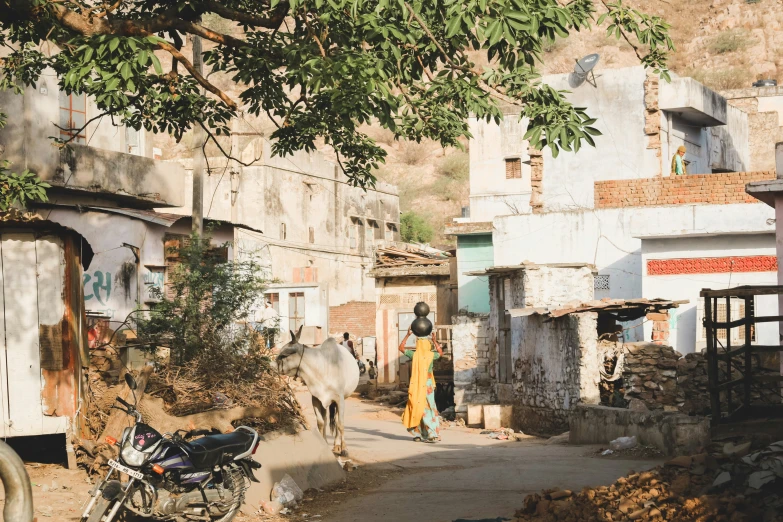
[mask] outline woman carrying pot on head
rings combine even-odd
[[[408,391],[408,401],[401,420],[409,432],[413,435],[416,442],[422,441],[430,443],[434,443],[440,440],[440,420],[435,401],[435,382],[433,372],[433,361],[443,355],[442,349],[436,339],[435,332],[429,338],[425,337],[432,331],[432,323],[428,321],[428,331],[417,331],[416,350],[405,349],[408,338],[414,331],[410,327],[398,350],[412,361],[411,376]]]

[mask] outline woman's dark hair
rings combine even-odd
[[[343,334],[343,338],[347,340],[350,336],[348,332],[346,332]]]

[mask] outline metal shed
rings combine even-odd
[[[87,410],[83,368],[90,366],[82,284],[82,269],[88,267],[93,255],[91,247],[81,235],[63,226],[44,220],[18,221],[0,221],[0,438],[52,434],[81,434],[82,428],[78,412]]]

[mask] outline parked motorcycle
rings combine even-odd
[[[108,462],[110,469],[105,477],[94,489],[82,517],[82,522],[114,522],[125,511],[154,521],[190,521],[229,522],[239,513],[249,481],[258,482],[252,471],[262,466],[252,459],[260,441],[257,431],[243,425],[230,434],[211,434],[206,430],[178,431],[173,434],[161,434],[145,423],[135,406],[117,396],[116,401],[122,406],[112,405],[136,419],[135,425],[124,430],[120,441],[107,436],[107,442],[119,447],[119,458]],[[135,397],[136,382],[130,374],[126,374],[125,380]]]

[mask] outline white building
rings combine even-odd
[[[563,152],[554,159],[549,150],[535,151],[522,139],[527,125],[510,111],[502,125],[472,120],[470,218],[456,219],[449,231],[458,238],[459,306],[463,311],[488,313],[489,291],[480,271],[492,266],[507,267],[527,262],[541,264],[581,263],[596,266],[595,298],[660,298],[691,301],[670,313],[668,341],[683,354],[701,348],[698,297],[700,289],[776,282],[774,211],[744,193],[745,183],[774,177],[774,172],[749,172],[748,115],[691,78],[675,78],[669,84],[647,75],[642,67],[613,70],[596,70],[596,85],[569,86],[570,75],[547,76],[543,80],[552,86],[573,91],[566,96],[576,106],[584,107],[602,134],[595,138],[596,148],[586,146],[577,153]],[[689,176],[670,176],[671,155],[683,144],[687,146],[686,162]],[[650,323],[625,324],[625,341],[649,340],[653,336]],[[775,304],[766,301],[756,305],[762,309]]]

